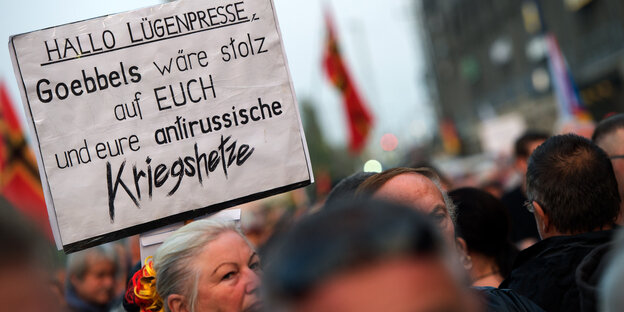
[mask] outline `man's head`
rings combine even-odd
[[[116,264],[114,251],[110,245],[102,245],[71,254],[68,259],[67,266],[67,273],[69,281],[73,289],[80,299],[89,303],[99,305],[108,305],[114,296],[115,276],[117,267]]]
[[[545,133],[533,130],[529,130],[522,135],[518,138],[516,140],[514,144],[514,149],[515,167],[522,175],[526,174],[528,158],[535,149],[546,140],[549,138],[549,135]]]
[[[325,209],[302,220],[280,238],[267,252],[263,286],[272,310],[283,311],[337,311],[346,312],[386,311],[390,312],[407,311],[472,311],[473,300],[454,259],[434,225],[422,214],[406,207],[375,201],[352,200],[339,203],[332,209]]]
[[[606,152],[610,158],[619,187],[619,193],[621,198],[624,198],[624,114],[617,114],[601,121],[596,127],[592,136],[592,141]],[[621,205],[621,211],[624,211],[624,206]],[[621,221],[622,216],[620,216]]]
[[[402,204],[413,208],[431,216],[440,228],[449,243],[454,241],[455,237],[455,229],[453,223],[455,209],[452,202],[440,185],[436,175],[432,171],[422,168],[418,169],[408,168],[393,168],[370,177],[362,183],[358,189],[358,194],[366,194],[381,199]]]
[[[610,228],[618,217],[620,199],[618,193],[617,184],[610,161],[604,151],[587,139],[573,134],[565,134],[552,137],[539,146],[529,158],[528,169],[526,177],[527,185],[527,197],[530,204],[528,208],[534,211],[540,235],[544,238],[556,235],[569,235]]]

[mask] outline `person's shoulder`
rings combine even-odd
[[[527,276],[540,276],[549,274],[547,279],[568,274],[572,276],[577,267],[586,256],[595,248],[609,241],[613,234],[611,229],[610,231],[591,232],[576,235],[556,236],[544,239],[525,249],[519,252],[513,266],[512,273],[501,285],[501,287],[507,287],[513,282],[517,282],[517,279],[527,279]]]
[[[556,258],[553,262],[553,259],[563,255],[561,253],[556,247],[558,246],[557,242],[551,239],[546,239],[540,241],[529,247],[519,252],[514,262],[511,274],[501,283],[500,288],[514,288],[518,286],[518,283],[524,284],[531,279],[531,284],[534,278],[539,279],[550,270],[553,263],[557,263]]]
[[[480,293],[485,302],[484,302],[487,307],[486,311],[507,312],[540,312],[544,310],[532,301],[510,289],[501,289],[490,287],[472,287]]]

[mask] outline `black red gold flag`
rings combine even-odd
[[[0,132],[1,136],[0,145],[0,194],[14,206],[38,225],[42,232],[52,239],[52,234],[38,170],[34,153],[27,143],[19,121],[16,115],[9,95],[5,85],[0,81]]]

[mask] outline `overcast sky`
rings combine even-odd
[[[347,138],[344,113],[338,95],[324,77],[320,64],[325,30],[322,13],[324,6],[330,9],[334,16],[340,42],[346,60],[354,78],[376,119],[375,131],[369,141],[369,150],[375,154],[382,154],[379,141],[383,133],[394,133],[399,139],[399,149],[404,149],[413,142],[430,137],[434,126],[433,115],[425,89],[423,57],[417,32],[418,23],[414,16],[413,0],[390,0],[386,1],[362,0],[338,0],[326,1],[304,0],[274,0],[296,92],[299,100],[309,99],[315,104],[326,135],[331,143],[345,145]],[[144,7],[162,3],[157,0],[119,0],[97,1],[73,0],[24,0],[20,1],[3,1],[0,5],[0,31],[6,43],[10,35],[27,32],[61,24]],[[21,106],[21,99],[6,45],[0,51],[0,77],[7,85],[15,102]]]

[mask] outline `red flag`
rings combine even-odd
[[[1,137],[0,144],[0,194],[24,214],[36,223],[48,237],[52,239],[52,231],[50,226],[41,184],[34,154],[26,141],[18,119],[15,113],[5,85],[0,82],[0,133]]]
[[[345,106],[348,123],[350,138],[349,149],[355,153],[359,153],[364,146],[369,133],[372,128],[373,118],[371,114],[360,97],[342,59],[338,45],[336,36],[331,19],[326,13],[327,39],[323,59],[323,67],[330,81],[341,93]]]

